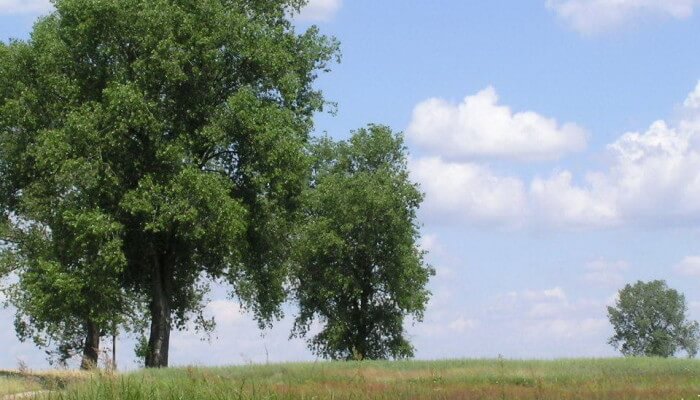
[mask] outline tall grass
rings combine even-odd
[[[141,372],[123,375],[98,375],[65,391],[52,394],[50,398],[58,400],[84,400],[88,399],[123,400],[189,399],[193,400],[258,399],[584,399],[700,399],[700,362],[692,360],[625,359],[536,361],[462,360],[430,362],[367,362],[292,364],[222,368],[184,368]]]
[[[40,384],[34,381],[25,379],[19,377],[5,376],[0,375],[0,398],[1,398],[7,395],[31,391],[39,390],[43,387]]]

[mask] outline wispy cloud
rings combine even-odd
[[[624,261],[612,261],[600,258],[586,264],[583,279],[585,282],[600,286],[618,286],[625,282],[624,274],[629,268],[629,264]]]
[[[696,6],[700,4],[699,0],[546,0],[546,7],[555,12],[558,16],[575,30],[587,35],[604,33],[639,20],[652,18],[661,19],[665,18],[684,19],[692,15]]]
[[[681,275],[686,276],[691,276],[700,277],[700,256],[688,256],[683,259],[680,263],[675,266],[675,271]]]

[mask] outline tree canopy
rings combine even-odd
[[[221,278],[231,283],[231,291],[263,324],[280,314],[279,304],[284,300],[288,245],[309,165],[304,149],[312,126],[312,114],[324,107],[323,95],[313,87],[314,78],[338,56],[337,43],[312,28],[298,34],[288,16],[303,5],[305,1],[197,0],[55,0],[55,11],[35,24],[30,40],[0,45],[0,192],[3,218],[17,243],[11,247],[21,285],[28,295],[49,293],[76,299],[69,307],[78,327],[92,320],[113,324],[106,316],[124,310],[101,307],[124,293],[146,300],[150,325],[145,362],[148,367],[167,366],[170,330],[181,327],[200,312],[208,278]],[[38,331],[48,330],[45,304],[57,302],[48,297],[43,304],[19,295],[16,304],[27,325]],[[45,287],[46,271],[60,287]]]
[[[420,320],[429,296],[426,286],[433,270],[423,262],[423,252],[416,246],[419,233],[415,215],[423,197],[416,184],[411,182],[408,175],[406,152],[402,138],[384,126],[373,125],[355,132],[347,142],[334,142],[327,138],[319,140],[313,148],[314,164],[310,188],[306,192],[304,206],[305,222],[299,232],[296,253],[297,264],[295,294],[300,308],[293,334],[300,336],[307,335],[314,320],[322,326],[321,332],[309,339],[310,348],[319,355],[335,359],[372,359],[403,358],[413,356],[413,349],[404,333],[404,319],[409,316]]]
[[[689,321],[686,314],[687,308],[684,295],[668,287],[665,281],[657,280],[649,282],[638,281],[634,285],[629,284],[619,291],[619,297],[614,306],[608,307],[608,316],[615,332],[608,342],[627,356],[643,356],[670,357],[682,350],[686,352],[690,358],[697,354],[700,337],[700,327],[697,321]]]

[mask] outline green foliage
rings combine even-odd
[[[15,231],[15,237],[20,237],[17,245],[5,250],[3,261],[6,266],[14,266],[20,279],[6,290],[9,300],[17,309],[15,327],[20,340],[32,339],[40,347],[53,346],[48,352],[52,359],[63,363],[83,347],[88,323],[94,324],[101,333],[114,333],[119,325],[133,326],[137,305],[133,298],[128,298],[121,289],[119,276],[125,265],[125,260],[121,251],[118,225],[105,220],[104,216],[85,212],[65,221],[66,227],[54,222],[53,226],[63,228],[47,234],[45,230],[34,227],[25,232]]]
[[[297,263],[295,293],[300,308],[293,334],[300,337],[308,334],[313,321],[318,320],[323,326],[322,331],[309,340],[310,348],[319,355],[335,359],[375,359],[411,357],[414,351],[404,334],[403,324],[406,315],[420,320],[429,296],[426,286],[433,270],[423,262],[423,253],[416,245],[419,233],[415,214],[423,198],[416,184],[410,182],[406,162],[406,151],[401,136],[393,134],[388,127],[372,125],[356,131],[348,142],[335,143],[327,139],[320,140],[313,148],[315,164],[313,169],[312,184],[306,194],[304,208],[306,221],[300,229],[296,250]]]
[[[697,354],[700,337],[700,327],[697,321],[688,321],[686,316],[687,308],[684,295],[668,287],[665,281],[657,280],[646,283],[639,281],[633,285],[627,284],[619,293],[619,297],[614,307],[608,307],[608,317],[615,331],[615,335],[610,338],[609,343],[620,350],[625,356],[642,356],[671,357],[680,350],[685,351],[689,357],[693,357]]]
[[[7,258],[21,279],[13,300],[20,310],[19,334],[45,332],[51,336],[73,337],[46,325],[59,303],[69,332],[77,332],[85,316],[113,325],[116,314],[126,314],[130,300],[148,304],[153,326],[168,325],[160,334],[166,355],[157,366],[167,365],[167,334],[172,326],[183,328],[193,316],[202,328],[211,326],[201,315],[207,277],[228,279],[234,293],[263,324],[279,315],[287,272],[287,246],[309,166],[304,152],[314,113],[325,106],[321,93],[311,86],[318,73],[337,57],[337,43],[312,28],[298,35],[288,16],[304,4],[303,0],[263,1],[235,0],[55,0],[56,11],[36,23],[29,41],[0,45],[0,206],[14,244]]]

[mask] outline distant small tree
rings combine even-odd
[[[309,339],[309,346],[316,354],[333,359],[379,359],[412,357],[413,349],[404,333],[404,320],[408,315],[420,320],[429,296],[426,286],[433,271],[423,260],[423,252],[415,245],[419,235],[416,212],[423,198],[416,184],[410,182],[406,162],[406,150],[400,135],[396,135],[387,127],[373,125],[355,132],[349,142],[335,142],[323,138],[314,148],[315,165],[310,187],[304,203],[306,222],[301,230],[296,253],[298,263],[295,290],[300,310],[292,335],[306,336],[314,320],[322,326],[321,332]]]
[[[697,321],[687,321],[687,308],[684,295],[675,290],[668,287],[665,281],[656,280],[648,283],[639,281],[633,285],[627,284],[619,293],[619,297],[614,307],[608,307],[608,317],[616,333],[609,339],[609,344],[620,350],[625,356],[638,356],[671,357],[680,350],[685,351],[691,359],[697,354],[700,335],[700,327]]]

